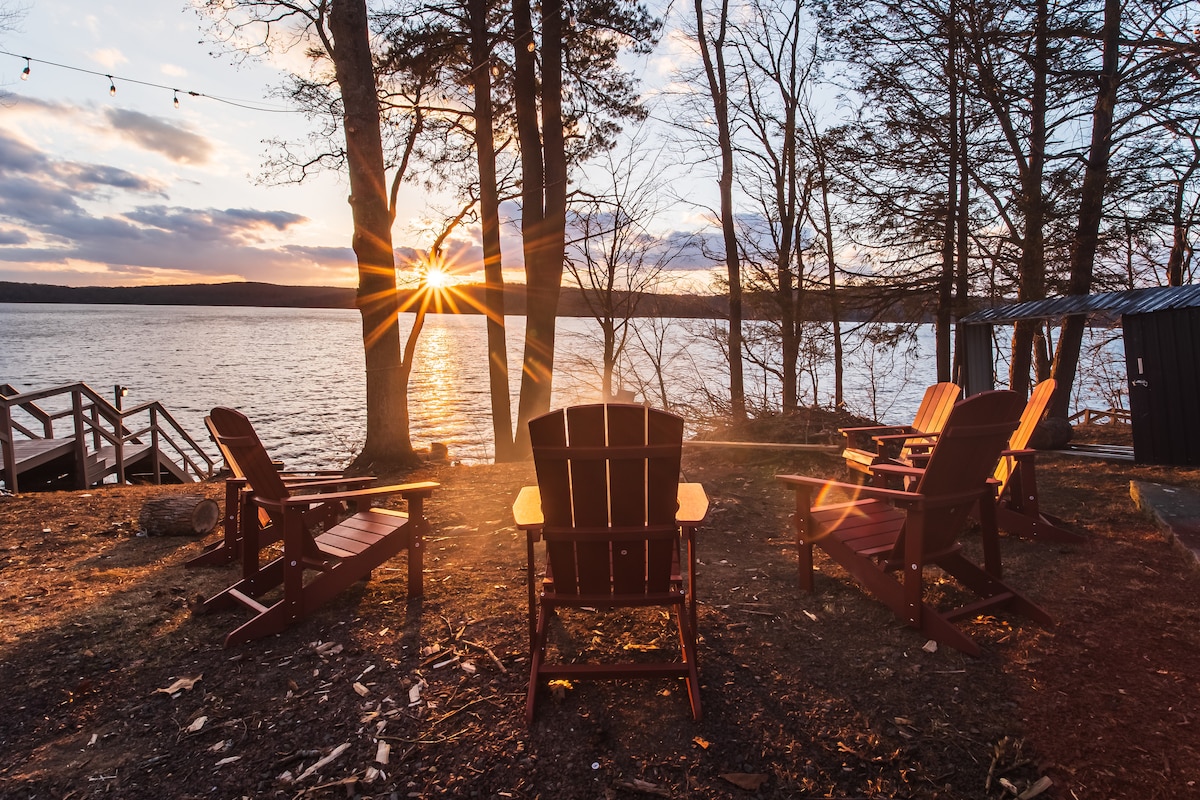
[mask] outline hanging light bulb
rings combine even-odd
[[[527,52],[534,52],[536,49],[536,42],[530,41],[527,45]]]
[[[110,80],[110,87],[109,92],[110,96],[115,96],[117,90],[115,86],[115,83],[111,75],[106,75]]]
[[[180,106],[180,102],[178,96],[178,90],[173,90],[173,105],[177,110]]]
[[[29,79],[30,74],[31,70],[30,63],[30,59],[27,57],[25,57],[26,63],[21,75],[21,80],[26,81]]]

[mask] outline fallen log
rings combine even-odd
[[[221,516],[221,510],[216,502],[199,495],[172,495],[147,500],[140,511],[139,518],[139,526],[147,535],[154,536],[172,535],[203,536],[214,530]]]

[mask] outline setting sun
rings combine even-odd
[[[425,273],[423,277],[423,283],[427,288],[437,290],[444,289],[456,283],[455,277],[445,270],[439,267],[430,267]]]

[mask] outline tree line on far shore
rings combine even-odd
[[[97,286],[72,287],[57,285],[0,281],[0,303],[226,306],[242,307],[356,309],[356,289],[343,287],[282,285],[262,282],[226,282],[222,283],[107,287]],[[728,301],[724,295],[646,293],[634,303],[627,292],[613,292],[624,305],[634,308],[630,318],[725,319]],[[876,308],[876,294],[854,287],[840,289],[843,321],[934,322],[932,309],[922,312],[923,297],[917,294],[883,311]],[[439,304],[429,307],[428,313],[484,314],[484,284],[461,284]],[[565,285],[560,298],[559,317],[591,318],[593,314],[583,289]],[[521,283],[504,286],[506,314],[522,317],[526,311],[526,294]],[[747,319],[771,320],[768,297],[753,293]],[[400,307],[412,307],[422,292],[418,287],[397,289]],[[811,321],[828,322],[828,316],[816,309]]]

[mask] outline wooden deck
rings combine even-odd
[[[18,476],[23,473],[65,456],[69,456],[73,453],[74,438],[66,439],[50,439],[18,440],[13,443],[14,454],[16,459]]]

